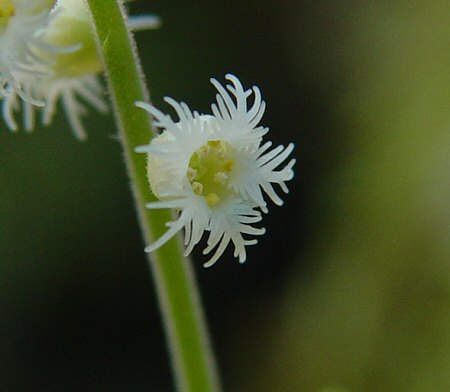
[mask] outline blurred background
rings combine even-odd
[[[259,85],[268,106],[262,124],[271,128],[270,138],[276,144],[296,143],[296,174],[282,208],[273,207],[264,222],[268,232],[257,247],[249,248],[248,261],[241,266],[228,252],[212,269],[203,269],[204,258],[196,252],[194,262],[226,391],[336,392],[450,391],[450,2],[445,0],[313,1],[290,0],[210,1],[141,0],[131,3],[131,13],[156,13],[164,20],[161,30],[139,33],[136,38],[154,104],[167,111],[162,99],[166,94],[206,113],[215,94],[208,80],[233,71],[246,86]],[[61,112],[51,128],[39,128],[32,134],[11,134],[0,123],[0,390],[8,392],[174,391],[153,284],[146,262],[113,120],[94,112],[84,121],[90,138],[82,144],[73,137]]]

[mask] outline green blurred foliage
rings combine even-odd
[[[245,85],[258,84],[268,104],[263,123],[271,128],[270,138],[276,143],[296,142],[297,172],[284,208],[273,208],[264,222],[269,232],[257,247],[250,249],[248,262],[240,266],[229,254],[211,270],[201,269],[202,255],[196,254],[196,267],[227,391],[339,392],[448,391],[450,384],[450,5],[447,1],[303,1],[195,2],[138,0],[129,5],[133,12],[156,12],[164,20],[160,31],[141,33],[136,37],[154,103],[165,110],[163,95],[186,101],[196,110],[207,112],[214,93],[207,80],[231,72],[238,74]],[[0,126],[0,391],[173,391],[158,311],[111,116],[90,115],[86,122],[90,139],[82,144],[73,139],[62,112],[53,126],[28,135],[23,131],[13,135]]]
[[[316,209],[322,210],[321,223],[307,251],[302,255],[312,267],[307,278],[301,265],[287,283],[285,291],[276,306],[276,327],[263,331],[259,341],[271,341],[265,355],[266,361],[258,370],[257,382],[250,380],[242,390],[316,391],[328,385],[339,385],[353,391],[447,391],[450,386],[450,242],[449,170],[450,166],[450,45],[449,2],[441,1],[427,2],[391,2],[325,2],[311,7],[306,11],[317,14],[331,27],[319,33],[319,48],[336,33],[333,58],[325,60],[327,68],[319,68],[319,80],[333,79],[336,88],[331,99],[331,114],[347,138],[345,148],[338,158],[335,167],[316,189]],[[299,37],[293,33],[291,40],[292,48]],[[334,70],[328,68],[333,62]]]

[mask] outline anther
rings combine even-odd
[[[222,172],[217,172],[214,176],[214,181],[222,185],[226,185],[225,184],[228,178],[228,175],[226,173]]]
[[[197,170],[193,169],[194,168],[189,167],[187,173],[188,180],[191,181],[195,178],[197,174]]]
[[[232,171],[234,166],[234,162],[231,160],[226,160],[228,161],[224,162],[223,167],[226,172],[230,172]]]
[[[192,185],[193,192],[197,195],[202,195],[203,191],[203,185],[199,182],[193,182]]]
[[[217,204],[220,200],[219,196],[215,193],[209,193],[205,198],[209,207],[211,207]]]
[[[198,151],[198,155],[202,157],[203,157],[207,156],[210,152],[210,148],[209,144],[204,144]]]

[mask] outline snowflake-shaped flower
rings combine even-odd
[[[0,97],[8,95],[12,93],[18,95],[23,99],[37,105],[41,104],[25,93],[20,83],[17,79],[17,74],[25,74],[34,77],[38,77],[44,73],[46,59],[40,57],[34,48],[44,48],[51,50],[42,40],[40,33],[45,26],[49,23],[50,12],[54,5],[55,0],[0,0]]]
[[[42,124],[46,126],[51,124],[59,103],[62,107],[75,136],[81,140],[86,139],[86,132],[82,120],[88,112],[88,106],[92,107],[102,113],[108,112],[108,106],[104,98],[104,91],[100,78],[102,66],[97,50],[91,27],[91,22],[88,11],[83,0],[58,0],[51,12],[49,22],[39,32],[39,45],[31,43],[29,48],[48,61],[40,65],[41,75],[35,75],[15,70],[12,74],[17,84],[21,86],[20,91],[13,91],[3,97],[2,108],[4,121],[11,131],[16,131],[20,128],[15,119],[15,111],[23,110],[23,123],[26,130],[31,132],[35,127],[35,122],[36,101],[40,103],[41,117]],[[128,27],[134,31],[155,28],[159,26],[159,19],[152,15],[130,16],[128,20]],[[22,90],[26,96],[33,97],[34,101],[27,100],[21,101],[19,94]]]
[[[213,266],[231,241],[234,246],[234,254],[242,264],[246,259],[246,246],[257,244],[257,238],[243,238],[262,235],[266,230],[252,226],[262,220],[261,212],[267,212],[266,195],[277,205],[283,204],[273,185],[278,184],[282,191],[288,193],[285,183],[293,178],[294,159],[284,163],[294,148],[292,143],[286,147],[281,146],[271,149],[272,143],[262,141],[269,128],[258,126],[266,107],[257,86],[245,91],[237,77],[228,73],[225,78],[232,82],[224,87],[215,79],[210,80],[217,90],[216,101],[211,107],[212,115],[202,115],[195,111],[191,111],[185,103],[179,103],[170,98],[165,98],[166,102],[172,106],[179,118],[177,122],[151,105],[143,102],[136,103],[154,117],[156,126],[163,131],[147,145],[136,148],[137,152],[148,153],[148,177],[151,189],[159,201],[148,203],[147,209],[173,208],[179,211],[178,219],[167,223],[168,231],[152,244],[146,247],[146,252],[150,252],[160,247],[178,232],[184,228],[185,255],[189,254],[202,237],[205,231],[209,233],[204,255],[216,250],[204,267]],[[253,102],[249,106],[249,99],[253,94]]]

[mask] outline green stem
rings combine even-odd
[[[154,200],[147,181],[145,155],[133,152],[136,146],[147,144],[153,134],[147,113],[135,107],[135,101],[150,101],[142,74],[132,35],[126,27],[126,17],[121,0],[85,0],[91,12],[99,53],[103,61],[120,136],[140,224],[146,243],[150,243],[167,229],[165,223],[171,219],[170,211],[148,210],[144,207],[145,203]],[[207,392],[220,390],[216,367],[210,346],[209,339],[190,260],[184,258],[182,247],[178,239],[173,239],[158,250],[154,252],[149,260],[155,281],[178,390],[184,392]]]

